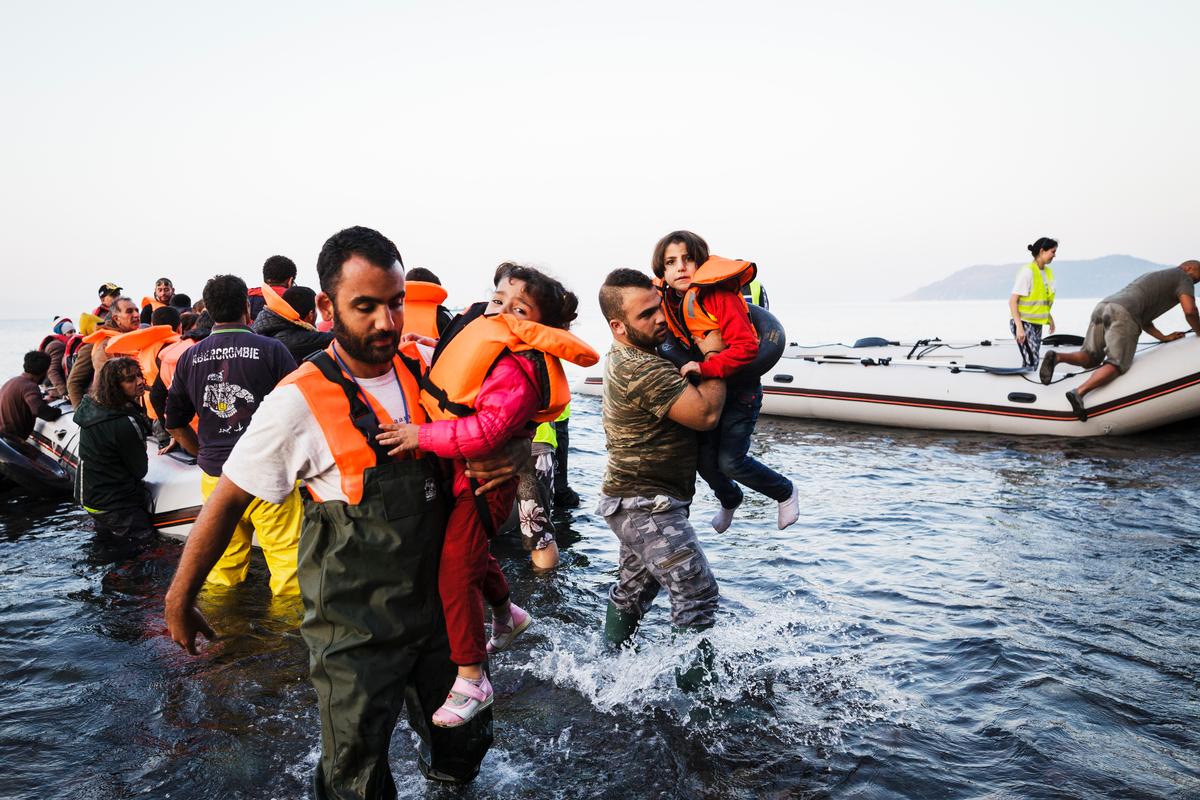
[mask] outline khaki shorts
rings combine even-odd
[[[1103,361],[1116,367],[1120,373],[1125,373],[1131,365],[1141,333],[1141,327],[1123,306],[1113,303],[1100,302],[1093,310],[1089,326],[1085,335],[1082,350],[1090,355],[1095,362]]]

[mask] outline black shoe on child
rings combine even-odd
[[[1082,400],[1074,390],[1066,392],[1066,397],[1072,409],[1080,421],[1085,422],[1088,420],[1088,416],[1087,411]]]
[[[1054,351],[1050,351],[1045,354],[1040,365],[1039,376],[1040,380],[1043,385],[1050,385],[1053,379],[1053,375],[1057,360],[1057,353]]]

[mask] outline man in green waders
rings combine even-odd
[[[317,694],[322,730],[321,758],[314,779],[315,798],[396,798],[396,789],[388,764],[388,745],[403,704],[407,705],[410,724],[422,739],[420,767],[429,779],[458,783],[472,781],[492,740],[491,708],[456,729],[431,726],[431,713],[441,704],[454,680],[437,585],[438,566],[449,504],[448,473],[434,457],[390,458],[376,440],[380,423],[424,422],[412,362],[396,354],[403,323],[404,271],[396,245],[374,230],[350,227],[328,239],[318,259],[322,314],[334,320],[334,344],[289,375],[266,399],[223,467],[223,474],[194,525],[166,599],[166,620],[173,640],[194,654],[196,634],[215,635],[194,603],[208,571],[224,551],[239,517],[255,496],[277,503],[302,479],[314,498],[306,506],[299,552],[299,583],[306,611],[301,629],[310,651],[311,678]],[[471,473],[486,490],[514,476],[522,456],[471,465]]]

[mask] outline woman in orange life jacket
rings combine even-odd
[[[685,347],[692,347],[696,359],[679,367],[682,374],[725,379],[727,386],[727,399],[717,428],[701,436],[698,471],[719,500],[720,508],[710,523],[718,533],[727,530],[743,497],[739,483],[777,501],[777,526],[781,531],[798,520],[798,493],[792,481],[748,455],[750,441],[761,409],[763,389],[758,375],[743,370],[758,354],[758,342],[740,286],[757,273],[752,264],[710,257],[707,242],[695,233],[681,230],[668,234],[657,243],[652,254],[652,271],[660,279],[664,310],[670,327]],[[715,275],[696,274],[703,268]]]
[[[481,666],[487,654],[503,650],[532,623],[530,615],[510,601],[507,581],[488,549],[488,536],[509,515],[516,489],[515,481],[478,499],[462,472],[466,459],[497,453],[511,438],[532,436],[532,420],[560,413],[566,384],[559,363],[548,353],[557,352],[573,360],[596,362],[599,355],[565,330],[576,316],[577,298],[557,281],[531,268],[506,262],[497,271],[496,288],[490,302],[477,304],[455,320],[437,345],[432,364],[422,384],[422,401],[434,422],[423,424],[383,425],[379,441],[397,452],[416,449],[455,460],[455,503],[448,522],[439,571],[439,586],[453,662],[458,666],[458,677],[445,702],[433,715],[434,724],[445,727],[460,726],[492,702],[493,690]],[[493,607],[492,638],[484,642],[483,600]],[[538,347],[519,344],[513,335],[537,338]],[[433,345],[433,339],[409,333],[407,340]],[[504,334],[510,337],[508,346],[495,345]]]

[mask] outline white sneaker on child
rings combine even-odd
[[[490,655],[508,648],[514,639],[529,627],[532,622],[532,616],[515,604],[510,602],[509,607],[510,612],[507,619],[501,619],[493,613],[492,635],[486,645],[486,650]]]
[[[493,698],[493,688],[485,674],[477,681],[458,676],[449,693],[445,702],[432,714],[432,721],[435,726],[446,728],[457,727],[471,720],[481,711],[491,705]]]
[[[786,500],[778,502],[778,529],[783,530],[795,523],[799,517],[799,504],[798,491],[796,486],[793,482],[790,496]]]
[[[711,520],[711,524],[715,531],[719,533],[725,532],[731,525],[736,510],[740,505],[740,501],[737,506],[730,508],[721,507]]]

